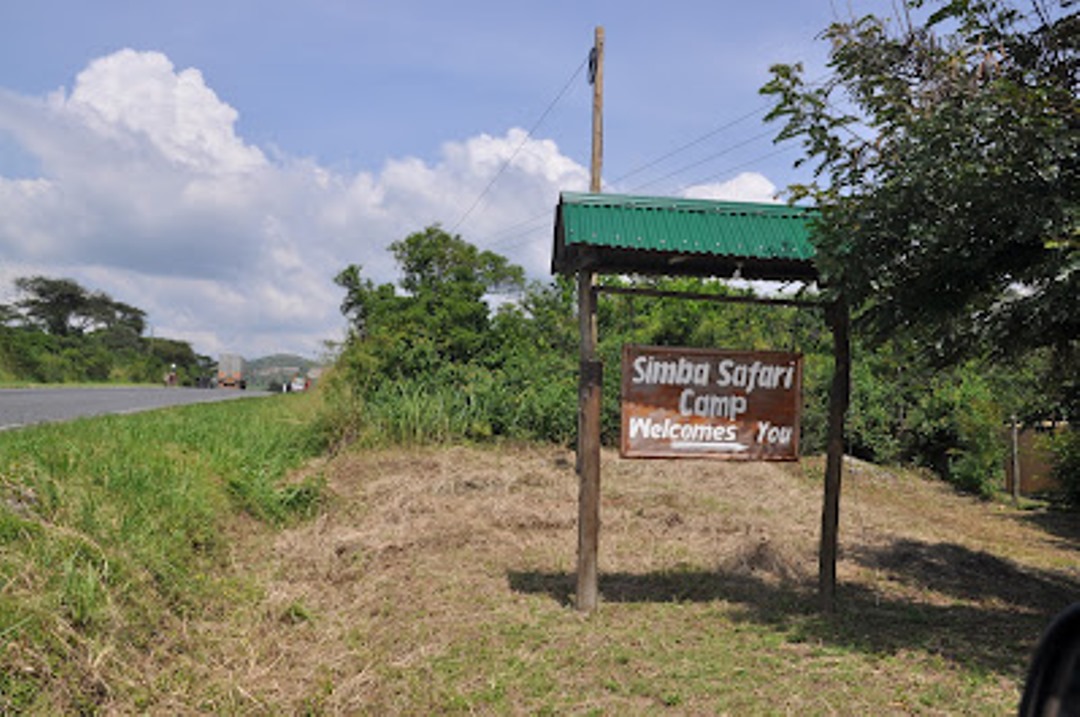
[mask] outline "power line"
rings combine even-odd
[[[721,132],[757,115],[768,105],[766,104],[719,126],[668,152],[612,180],[612,184],[616,184],[630,177],[654,166],[678,154],[703,142]],[[492,247],[498,247],[524,233],[516,231],[550,216],[550,210],[544,212],[505,227],[489,235],[489,240],[509,234],[508,238],[493,242]],[[746,142],[728,148],[707,158],[683,167],[658,179],[635,188],[636,190],[675,175],[711,160],[761,137],[767,132],[752,138]]]
[[[488,239],[492,248],[512,248],[520,245],[525,240],[514,242],[514,240],[532,233],[535,229],[532,225],[541,220],[548,220],[551,215],[550,209],[505,227],[489,235]],[[730,173],[772,157],[791,151],[796,145],[788,144],[773,151],[759,155],[746,161],[726,168],[705,178],[682,185],[675,190],[676,193],[682,192],[690,187],[712,181]],[[708,162],[741,147],[748,145],[766,135],[766,132],[754,136],[702,159],[680,168],[661,177],[633,188],[634,192]]]
[[[727,130],[744,121],[756,116],[763,110],[769,107],[771,103],[766,103],[751,111],[707,132],[688,142],[614,179],[611,183],[617,184],[631,177],[655,166],[684,151],[700,144],[723,131]]]
[[[548,220],[552,214],[552,209],[546,209],[543,213],[535,215],[529,218],[503,228],[492,234],[488,235],[489,241],[506,235],[510,236],[506,239],[501,239],[492,242],[491,246],[496,247],[501,246],[509,240],[520,236],[522,232],[517,231],[537,222],[541,220]]]
[[[737,149],[744,147],[765,137],[775,133],[771,128],[735,144],[726,147],[716,152],[701,159],[679,168],[657,178],[636,186],[632,191],[636,192],[644,188],[658,183],[694,168],[708,163]]]
[[[588,57],[586,57],[573,73],[570,78],[556,96],[549,104],[515,149],[509,158],[505,160],[484,189],[456,223],[451,227],[450,234],[454,233],[467,219],[476,208],[516,157],[524,146],[542,124],[550,112],[566,93],[588,63]]]
[[[656,166],[673,157],[704,142],[720,133],[757,116],[775,104],[770,101],[698,136],[691,140],[611,180],[611,184],[617,184]],[[487,236],[492,248],[512,248],[520,245],[524,241],[511,242],[536,230],[529,226],[550,216],[550,209],[502,228]],[[660,177],[634,187],[631,191],[637,191],[692,169],[774,133],[775,129],[770,129],[670,172]],[[717,179],[724,175],[789,151],[794,147],[790,144],[731,167],[701,180],[680,186],[675,192],[681,192],[692,186]],[[809,87],[820,85],[826,76],[821,76],[807,83]],[[578,68],[571,82],[582,69]]]
[[[506,237],[493,242],[489,246],[493,249],[510,249],[521,245],[528,240],[527,236],[540,227],[530,226],[541,220],[548,220],[551,214],[550,209],[506,227],[488,236],[489,241],[496,237]],[[767,153],[755,157],[735,165],[730,166],[721,171],[695,181],[682,185],[675,189],[675,193],[680,193],[691,187],[719,179],[724,176],[767,159],[789,152],[798,147],[793,144],[787,144]]]
[[[754,165],[762,161],[791,151],[797,145],[790,144],[780,147],[772,151],[732,166],[726,168],[722,171],[678,187],[676,192],[682,192],[691,187],[707,183],[713,181],[749,166]]]
[[[682,152],[699,144],[721,132],[749,119],[759,116],[763,111],[771,107],[776,103],[768,101],[748,112],[706,133],[646,164],[628,172],[611,183],[617,183],[656,165]],[[730,152],[748,145],[762,138],[775,133],[775,129],[768,129],[743,141],[727,147],[694,162],[687,164],[664,175],[634,187],[631,191],[638,191],[643,188],[653,185],[713,160]],[[815,87],[821,84],[826,77],[824,75],[806,83],[808,87]],[[773,152],[757,158],[755,161],[773,156],[780,152]]]
[[[617,184],[631,177],[655,166],[687,150],[700,144],[714,136],[747,120],[759,116],[763,111],[772,107],[775,103],[771,101],[767,101],[752,110],[729,121],[648,162],[633,169],[612,180],[610,184]],[[808,82],[806,87],[814,87],[820,85],[827,76],[823,75]],[[665,178],[708,161],[709,157],[700,162],[685,166],[683,170],[678,170],[664,177]],[[725,153],[726,150],[709,156],[714,158]],[[640,186],[647,186],[661,180],[656,180]]]

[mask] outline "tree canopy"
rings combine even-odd
[[[176,365],[181,384],[192,384],[209,373],[210,359],[196,354],[189,343],[165,338],[142,337],[146,327],[146,313],[141,309],[114,299],[104,292],[87,289],[72,279],[40,276],[15,278],[16,300],[10,304],[0,304],[0,381],[29,381],[47,383],[79,381],[117,381],[158,382],[167,368]]]
[[[377,285],[363,277],[360,265],[349,265],[334,280],[347,292],[341,307],[358,337],[380,347],[387,365],[406,374],[424,370],[438,362],[465,362],[479,354],[491,338],[489,332],[491,310],[483,298],[488,294],[523,289],[525,272],[505,258],[490,251],[482,251],[457,235],[451,235],[437,226],[430,226],[391,244],[390,248],[403,274],[399,285],[408,293],[399,295],[392,284]]]
[[[822,83],[806,83],[801,65],[777,65],[762,92],[777,100],[769,118],[784,122],[777,139],[800,138],[816,174],[814,183],[793,187],[793,197],[814,199],[822,211],[815,235],[826,283],[847,293],[856,309],[859,325],[880,341],[901,330],[923,339],[923,347],[949,357],[978,342],[998,353],[1046,346],[1066,365],[1075,361],[1080,330],[1080,231],[1077,226],[1080,107],[1077,102],[1080,20],[1068,10],[1075,0],[1032,1],[1027,12],[999,0],[906,0],[904,17],[896,26],[874,16],[833,24],[823,35],[831,44],[828,76]]]
[[[42,276],[18,277],[14,283],[21,297],[10,307],[6,307],[3,316],[6,322],[19,320],[28,325],[33,326],[55,336],[79,335],[90,331],[107,330],[113,331],[120,330],[139,336],[145,329],[145,311],[113,299],[107,293],[89,291],[73,280],[64,278],[59,279]]]

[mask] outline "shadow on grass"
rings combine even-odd
[[[1080,597],[1080,581],[1066,574],[1023,567],[994,555],[952,543],[931,543],[903,538],[881,548],[863,548],[853,551],[853,559],[862,565],[884,573],[893,580],[918,590],[929,591],[960,600],[1003,603],[1018,611],[1039,612],[1061,608]]]
[[[1080,582],[1057,573],[1023,568],[993,555],[954,544],[902,540],[881,548],[863,548],[847,558],[876,572],[889,583],[882,589],[859,583],[841,583],[837,590],[837,614],[827,617],[819,614],[816,588],[805,583],[778,582],[756,574],[699,570],[600,574],[599,587],[603,603],[727,602],[736,607],[731,616],[736,620],[761,624],[784,631],[792,642],[820,642],[875,655],[889,655],[912,649],[925,652],[965,666],[1021,679],[1037,640],[1053,616],[1080,597]],[[572,605],[577,576],[569,573],[511,572],[508,576],[510,587],[517,592],[548,595],[563,605]]]
[[[805,611],[807,602],[812,602],[812,595],[794,585],[779,589],[754,576],[731,573],[680,569],[676,570],[641,574],[625,573],[602,573],[599,577],[599,589],[604,603],[663,603],[724,601],[744,603],[758,603],[762,601],[783,604],[796,611]],[[509,576],[510,587],[517,592],[549,595],[564,606],[573,606],[577,575],[569,573],[511,572]]]
[[[1053,538],[1058,547],[1080,551],[1080,510],[1067,510],[1056,508],[1021,513],[1016,519],[1021,522],[1035,526]]]

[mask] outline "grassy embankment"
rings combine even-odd
[[[42,426],[0,433],[0,712],[63,713],[93,711],[103,705],[120,704],[132,709],[154,704],[159,679],[170,680],[169,655],[187,651],[185,625],[255,588],[230,569],[231,537],[239,521],[250,518],[277,525],[314,510],[320,491],[317,480],[285,484],[288,473],[319,452],[322,448],[300,401],[245,400]]]
[[[0,615],[5,705],[55,711],[248,714],[1002,714],[1014,712],[1029,652],[1048,618],[1080,594],[1076,517],[960,497],[938,481],[858,463],[848,466],[842,512],[839,614],[829,619],[817,613],[815,588],[821,465],[815,460],[789,465],[621,460],[605,453],[600,611],[586,618],[572,609],[577,486],[572,455],[562,448],[537,446],[377,448],[344,452],[319,465],[318,479],[283,478],[313,452],[310,397],[219,404],[0,436],[4,516]],[[245,439],[222,429],[225,425],[250,432]]]

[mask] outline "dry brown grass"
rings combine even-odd
[[[188,624],[190,652],[145,666],[154,694],[143,707],[160,713],[315,714],[557,713],[706,714],[1004,713],[1014,708],[1028,652],[1048,618],[1080,593],[1074,522],[1058,519],[1047,529],[1046,516],[958,496],[938,482],[852,461],[847,466],[841,512],[840,615],[820,618],[815,607],[821,464],[744,464],[692,461],[624,461],[606,452],[603,465],[600,611],[586,618],[571,608],[575,561],[577,492],[572,453],[554,447],[503,447],[379,451],[343,454],[324,467],[332,499],[315,521],[277,533],[249,524],[238,538],[235,568],[257,596],[238,599],[234,611]]]

